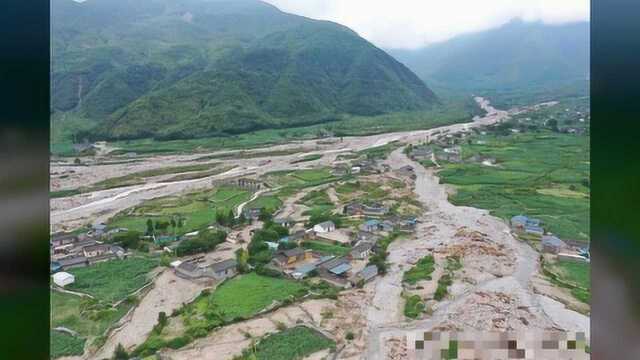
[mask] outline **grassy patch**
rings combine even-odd
[[[90,294],[100,300],[112,303],[126,298],[129,294],[145,285],[148,281],[148,275],[151,270],[159,264],[157,260],[141,257],[132,257],[122,260],[115,260],[99,263],[89,267],[72,269],[68,271],[75,276],[75,282],[67,287],[70,289]]]
[[[310,249],[324,255],[346,256],[350,252],[350,248],[345,246],[328,244],[324,242],[309,240],[302,243],[302,247],[306,249]]]
[[[438,281],[438,282],[437,288],[434,294],[434,299],[438,301],[442,300],[443,299],[447,296],[448,292],[448,288],[452,283],[452,278],[451,274],[447,273],[442,275]]]
[[[209,190],[190,193],[178,196],[170,196],[147,201],[136,207],[124,211],[115,216],[108,225],[113,228],[122,227],[143,233],[147,231],[146,221],[151,218],[154,222],[169,222],[171,218],[178,217],[183,219],[183,225],[175,230],[177,235],[182,235],[186,233],[201,229],[215,222],[217,211],[225,211],[234,210],[240,203],[250,200],[251,192],[235,187],[223,186]]]
[[[301,359],[316,352],[326,349],[335,349],[335,342],[314,330],[303,326],[290,328],[274,334],[269,335],[261,340],[255,347],[255,351],[251,348],[244,351],[243,356],[238,359],[244,360],[254,359],[261,360],[292,360]]]
[[[253,201],[247,204],[247,208],[262,208],[267,209],[267,212],[273,213],[279,209],[283,205],[282,200],[278,196],[272,195],[266,195],[264,196],[260,196]]]
[[[457,193],[449,198],[454,204],[477,207],[490,210],[494,216],[506,219],[519,214],[525,214],[541,219],[545,228],[562,238],[589,240],[589,197],[590,191],[588,186],[590,177],[588,137],[556,133],[542,130],[538,132],[528,132],[504,136],[492,133],[478,136],[483,142],[463,145],[463,156],[478,154],[497,158],[499,167],[489,167],[477,163],[447,164],[439,174],[443,182],[455,185]]]
[[[406,298],[405,300],[404,315],[410,318],[415,319],[419,317],[425,310],[425,305],[419,295],[413,295]]]
[[[576,286],[570,286],[569,288],[573,296],[577,299],[587,304],[590,304],[590,291],[591,287],[590,264],[586,263],[567,261],[559,261],[551,267],[554,272],[559,275],[559,281],[563,284],[571,284]]]
[[[415,284],[419,281],[424,280],[431,280],[431,274],[435,268],[435,262],[433,256],[429,255],[419,260],[417,264],[408,271],[404,273],[403,282],[410,284]]]
[[[56,358],[64,356],[82,355],[84,351],[84,345],[86,340],[80,337],[76,337],[63,333],[56,331],[50,331],[50,354],[51,358]]]

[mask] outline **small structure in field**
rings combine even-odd
[[[53,275],[53,282],[57,285],[61,287],[64,287],[75,282],[75,278],[72,274],[65,272],[58,272]]]
[[[317,233],[324,233],[331,232],[336,230],[336,224],[331,221],[326,221],[318,224],[314,225],[313,230]]]
[[[363,284],[375,278],[378,274],[378,269],[376,265],[370,265],[368,266],[367,266],[359,272],[352,278],[352,282],[353,286],[358,286],[359,284]]]
[[[371,254],[373,250],[374,244],[369,242],[365,242],[361,241],[353,247],[350,253],[350,258],[353,259],[360,259],[360,260],[368,258],[370,254]]]
[[[566,244],[556,236],[543,236],[541,241],[542,247],[542,251],[546,253],[557,254],[565,248],[566,248]]]
[[[211,272],[213,277],[217,280],[223,280],[235,276],[237,273],[237,261],[234,259],[229,259],[216,263],[210,265],[207,270]]]
[[[282,226],[286,228],[288,228],[292,227],[295,223],[296,222],[292,219],[288,217],[286,218],[277,218],[273,220],[274,223]]]

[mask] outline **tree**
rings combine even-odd
[[[146,223],[147,229],[147,235],[152,235],[154,231],[153,222],[150,218],[149,218]]]
[[[129,359],[129,355],[121,343],[119,343],[114,351],[113,360],[127,360]]]
[[[558,121],[555,119],[549,119],[547,122],[547,127],[549,127],[552,131],[557,132],[559,131],[558,126]]]
[[[238,271],[241,273],[245,273],[249,271],[248,264],[249,255],[248,251],[247,251],[242,248],[238,248],[235,253],[238,266]]]

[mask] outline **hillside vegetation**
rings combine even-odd
[[[61,134],[77,138],[126,139],[153,137],[157,139],[183,139],[244,133],[259,129],[295,127],[338,121],[344,115],[372,116],[397,112],[425,111],[438,102],[434,93],[415,75],[403,65],[344,26],[283,13],[271,5],[255,0],[148,0],[133,2],[122,0],[95,0],[79,3],[72,0],[52,1],[52,94],[53,120],[62,123],[82,124],[74,134],[59,130]]]

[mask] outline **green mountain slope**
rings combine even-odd
[[[534,98],[556,94],[587,93],[589,77],[589,46],[590,40],[589,23],[583,22],[561,25],[546,25],[542,23],[517,21],[513,21],[499,28],[477,33],[460,36],[447,41],[416,50],[390,50],[390,53],[413,70],[416,74],[436,88],[441,87],[451,90],[471,92],[500,97],[503,102],[529,96]]]
[[[52,5],[52,105],[55,118],[62,118],[61,114],[84,119],[97,125],[91,132],[100,138],[119,139],[150,137],[176,139],[240,133],[265,128],[300,126],[338,120],[341,115],[374,115],[397,112],[427,110],[438,100],[419,78],[403,65],[347,28],[331,22],[318,21],[284,13],[272,6],[255,0],[143,0],[134,2],[122,0],[89,0],[81,4],[70,0],[53,0]]]

